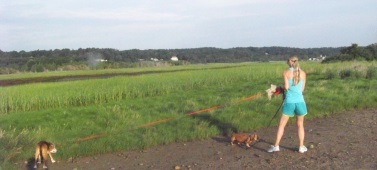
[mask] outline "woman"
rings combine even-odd
[[[284,129],[290,117],[296,116],[296,121],[298,129],[299,148],[299,152],[303,153],[307,151],[307,149],[304,145],[304,138],[305,134],[304,127],[304,117],[307,113],[306,103],[304,99],[303,92],[305,88],[306,80],[306,73],[300,69],[298,60],[298,56],[291,56],[286,63],[291,67],[283,72],[284,85],[284,89],[286,90],[284,102],[282,109],[282,113],[276,137],[275,144],[270,147],[267,151],[272,152],[280,151],[279,146],[280,141],[284,133]]]

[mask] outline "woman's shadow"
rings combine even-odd
[[[222,133],[220,134],[224,137],[214,137],[213,139],[219,142],[224,143],[228,143],[229,141],[229,136],[234,133],[238,133],[238,129],[233,124],[226,122],[220,120],[214,117],[207,113],[203,113],[205,114],[201,114],[193,115],[193,118],[198,119],[201,121],[210,122],[208,123],[212,126],[218,127],[216,128]]]

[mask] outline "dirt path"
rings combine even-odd
[[[227,137],[219,136],[207,140],[182,143],[177,143],[148,149],[141,151],[129,151],[99,155],[91,157],[79,158],[72,160],[59,160],[53,164],[49,163],[50,169],[57,170],[75,170],[86,169],[94,170],[153,169],[175,169],[176,165],[181,169],[293,169],[377,169],[377,109],[367,110],[351,111],[324,118],[307,121],[305,123],[306,138],[305,142],[307,146],[314,146],[307,153],[301,154],[296,151],[297,143],[296,127],[293,123],[287,126],[281,144],[281,151],[274,153],[267,153],[266,150],[273,141],[275,137],[276,127],[262,129],[257,132],[261,138],[260,142],[256,143],[249,149],[245,149],[244,146],[231,146]],[[28,169],[27,165],[19,168],[22,169]]]
[[[117,76],[135,76],[151,74],[160,74],[165,73],[180,72],[197,70],[201,70],[200,68],[198,69],[189,69],[167,70],[147,71],[135,72],[113,73],[94,74],[92,75],[76,75],[56,76],[40,77],[24,78],[8,79],[0,80],[0,87],[12,86],[26,84],[45,82],[50,82],[71,81],[81,80],[92,79],[100,79],[109,78]],[[223,69],[235,67],[240,67],[238,66],[221,66],[223,67],[205,68],[208,69]]]

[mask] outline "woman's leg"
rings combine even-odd
[[[304,146],[304,139],[305,135],[304,126],[304,116],[297,116],[296,120],[298,129],[299,147],[300,146]]]
[[[282,114],[282,116],[281,116],[279,125],[276,138],[275,145],[275,146],[279,146],[280,142],[281,139],[284,133],[284,130],[287,123],[289,119],[289,116]]]

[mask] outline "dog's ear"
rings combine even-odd
[[[272,84],[271,83],[271,88],[270,88],[274,93],[277,87],[276,85]]]
[[[257,135],[256,134],[252,134],[248,136],[250,137],[249,138],[252,140],[257,140]]]
[[[52,150],[56,147],[55,146],[53,143],[49,143],[48,145],[48,149],[51,150]]]
[[[248,136],[246,141],[249,141],[247,142],[252,141],[252,138],[250,134],[249,136]]]

